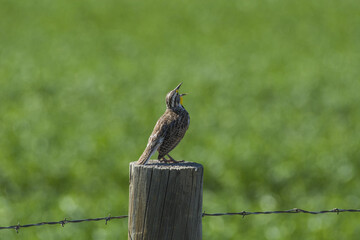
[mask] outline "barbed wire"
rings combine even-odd
[[[90,222],[95,221],[101,221],[105,220],[105,224],[107,225],[107,222],[113,219],[121,219],[129,217],[127,215],[117,216],[111,216],[109,215],[108,217],[94,218],[83,219],[75,220],[69,220],[65,218],[65,219],[60,221],[54,222],[43,222],[32,224],[20,225],[19,223],[16,225],[5,227],[0,227],[0,230],[7,229],[15,229],[18,234],[19,229],[22,228],[32,227],[37,226],[50,225],[54,225],[58,224],[62,225],[63,228],[65,224],[70,223]]]
[[[360,209],[341,209],[335,208],[331,210],[314,211],[310,211],[297,208],[294,208],[289,210],[273,211],[266,211],[250,212],[244,211],[240,212],[228,213],[217,213],[209,214],[204,212],[201,217],[210,216],[215,216],[236,215],[240,215],[244,217],[248,215],[252,215],[269,214],[293,214],[298,213],[317,214],[332,213],[336,213],[338,214],[342,212],[360,212]]]
[[[315,214],[335,213],[337,214],[345,212],[359,213],[360,209],[343,209],[335,208],[331,210],[314,211],[310,211],[297,208],[294,208],[289,210],[271,211],[267,211],[247,212],[247,211],[227,213],[209,213],[203,212],[201,217],[216,216],[224,216],[241,215],[243,218],[248,215],[256,215],[277,214],[294,214],[298,213]],[[105,221],[105,225],[109,221],[113,219],[122,219],[129,217],[127,215],[117,216],[113,216],[109,215],[108,217],[94,218],[83,219],[75,220],[71,220],[65,219],[60,221],[54,222],[43,222],[32,224],[20,225],[19,223],[16,225],[4,227],[0,227],[0,230],[9,229],[15,229],[18,234],[20,228],[24,228],[37,226],[52,225],[60,224],[63,228],[65,224],[72,223],[88,222],[99,221]]]

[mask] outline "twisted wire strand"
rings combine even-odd
[[[289,210],[271,211],[260,211],[252,212],[244,211],[240,212],[220,213],[209,213],[203,212],[202,217],[226,216],[230,216],[239,215],[243,217],[250,215],[256,215],[277,214],[295,214],[297,213],[316,214],[334,213],[338,214],[344,212],[360,213],[360,209],[343,209],[335,208],[330,210],[314,211],[310,211],[297,208],[294,208]],[[44,222],[37,223],[31,224],[20,225],[20,224],[4,227],[0,227],[0,230],[9,229],[15,229],[18,234],[19,228],[24,228],[37,226],[52,225],[60,224],[63,228],[65,224],[72,223],[88,222],[99,221],[105,221],[105,225],[109,221],[113,219],[121,219],[128,218],[128,215],[114,216],[109,215],[108,217],[92,218],[85,219],[71,220],[65,219],[60,221]]]
[[[332,213],[336,213],[338,214],[342,212],[360,212],[360,209],[343,209],[335,208],[331,210],[314,211],[310,211],[297,208],[294,208],[289,210],[271,211],[266,211],[250,212],[244,211],[240,212],[228,213],[217,213],[209,214],[204,212],[202,215],[203,217],[208,216],[224,216],[229,215],[227,216],[236,215],[240,215],[244,217],[248,215],[252,215],[269,214],[291,214],[298,213],[317,214]]]
[[[65,219],[60,221],[44,222],[37,223],[31,224],[20,225],[19,223],[16,225],[4,227],[0,227],[0,230],[7,229],[15,229],[17,233],[20,228],[24,228],[37,226],[50,225],[54,225],[58,224],[62,225],[63,228],[65,224],[70,223],[90,222],[97,221],[101,221],[105,220],[105,224],[107,224],[107,222],[113,219],[121,219],[129,217],[127,215],[117,216],[111,216],[109,215],[108,217],[92,218],[85,219],[71,220]]]

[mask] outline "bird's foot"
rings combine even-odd
[[[164,163],[172,163],[172,161],[164,158],[164,157],[158,160],[161,162]]]
[[[183,161],[185,160],[177,161],[168,154],[167,155],[170,159],[171,163],[178,163],[185,162]]]
[[[184,160],[178,161],[177,161],[174,159],[169,155],[166,155],[171,159],[165,159],[167,158],[163,157],[160,159],[159,160],[160,162],[169,163],[179,163],[184,162]]]
[[[180,161],[173,160],[169,160],[173,163],[181,163],[185,161],[183,160],[178,160]]]

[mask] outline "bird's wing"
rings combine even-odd
[[[165,143],[160,147],[159,152],[160,155],[164,155],[168,154],[171,150],[175,148],[184,136],[188,128],[189,124],[184,124],[184,120],[183,117],[189,118],[187,114],[186,116],[179,116],[175,118],[170,122],[169,122],[167,130],[165,133],[164,138]],[[189,121],[188,119],[185,120]]]
[[[162,143],[164,140],[164,138],[171,122],[166,121],[166,118],[162,117],[157,121],[153,131],[148,140],[148,143],[143,153],[137,162],[137,164],[146,164],[147,162],[156,151]]]

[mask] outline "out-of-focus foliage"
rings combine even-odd
[[[56,220],[127,214],[128,198],[128,164],[140,156],[157,119],[165,109],[164,99],[167,92],[180,82],[184,82],[181,90],[190,94],[183,101],[191,117],[191,125],[185,138],[172,154],[175,158],[199,162],[205,166],[203,209],[208,212],[283,210],[295,207],[313,210],[360,207],[360,80],[360,2],[355,0],[288,1],[284,0],[260,1],[117,1],[113,0],[97,1],[21,1],[3,0],[0,9],[0,226]],[[203,239],[357,239],[360,234],[357,214],[302,215],[234,216],[203,218]],[[101,223],[85,223],[22,229],[17,236],[15,231],[0,231],[0,239],[125,239],[127,235],[127,220],[113,220],[106,226]]]

